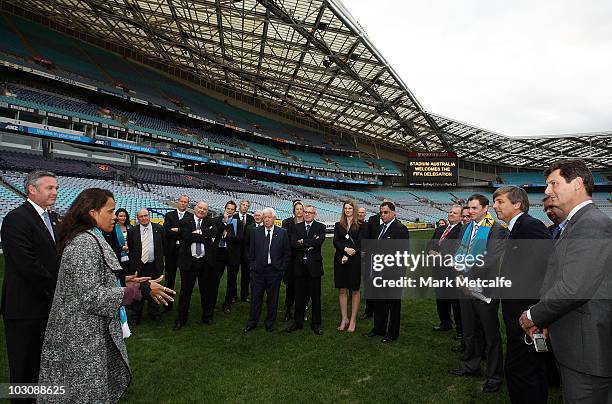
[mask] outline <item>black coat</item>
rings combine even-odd
[[[325,225],[317,221],[313,221],[309,230],[308,237],[306,234],[305,221],[294,225],[294,230],[290,239],[294,254],[294,272],[295,277],[319,277],[323,276],[323,259],[321,253],[321,247],[325,240]],[[302,244],[298,240],[303,240]]]
[[[223,248],[218,246],[225,230],[226,234],[225,238],[227,255],[227,263],[230,265],[239,265],[241,262],[241,251],[240,240],[236,231],[234,231],[234,227],[232,224],[223,222],[223,215],[213,218],[212,223],[217,233],[213,242],[213,254],[218,257],[219,250]],[[237,229],[239,231],[238,226],[240,226],[240,222],[238,222]]]
[[[458,222],[451,230],[441,243],[439,241],[444,232],[448,226],[441,226],[435,229],[432,237],[427,246],[426,251],[427,252],[431,250],[438,252],[443,256],[448,255],[446,254],[454,255],[460,244],[461,239],[459,237],[462,233],[462,224]]]
[[[245,226],[240,220],[240,213],[236,213],[233,217],[239,222],[237,228],[238,232],[237,237],[237,242],[239,245],[243,262],[249,261],[248,260],[249,245],[246,240],[247,228],[251,225],[255,223],[253,216],[247,213],[245,221],[247,222]]]
[[[58,274],[60,258],[56,250],[56,245],[42,219],[31,204],[27,201],[20,206],[8,213],[4,219],[1,230],[1,234],[5,261],[5,267],[0,311],[6,319],[25,319],[44,318],[48,317],[53,299]],[[50,218],[56,239],[55,225],[58,221],[58,216],[50,212]]]
[[[191,215],[189,217],[185,216],[180,222],[179,232],[181,239],[178,265],[182,271],[190,271],[192,261],[191,248],[191,244],[195,242],[204,243],[204,248],[205,258],[208,264],[212,265],[214,262],[214,251],[212,241],[214,237],[218,237],[219,231],[215,226],[211,218],[207,217],[203,218],[200,229],[202,234],[193,233],[196,229],[196,220],[198,218]]]
[[[180,248],[180,244],[176,244],[178,240],[180,242],[181,237],[180,232],[180,222],[178,213],[176,209],[168,212],[164,217],[163,227],[165,232],[165,255],[170,255],[176,253]],[[192,217],[193,219],[193,214],[189,212],[185,211],[183,217],[185,219]],[[172,228],[179,228],[178,233],[171,230]]]
[[[272,239],[270,245],[270,255],[271,265],[275,271],[282,272],[286,271],[289,264],[290,256],[290,245],[288,236],[286,230],[275,226],[272,235]],[[267,248],[265,226],[261,226],[256,228],[252,228],[249,247],[249,266],[252,273],[260,273],[267,265]]]
[[[380,214],[375,214],[377,215],[373,215],[368,218],[367,227],[367,238],[372,239],[377,239],[380,231],[382,227],[380,223]]]
[[[141,258],[142,250],[142,246],[140,229],[141,225],[139,223],[127,231],[127,241],[129,252],[130,271],[132,274],[136,272],[141,272],[143,265]],[[165,238],[163,226],[155,223],[151,223],[153,236],[155,266],[157,275],[163,274],[164,270],[164,242]]]
[[[520,299],[531,298],[527,300],[525,310],[538,301],[540,291],[546,272],[549,257],[553,250],[554,245],[548,230],[542,222],[525,213],[516,220],[505,244],[505,249],[499,275],[513,281],[511,290],[500,289],[501,297]]]

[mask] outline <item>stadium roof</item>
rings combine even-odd
[[[9,0],[12,5],[42,16],[68,29],[89,34],[105,42],[128,48],[156,62],[173,67],[274,105],[294,110],[298,115],[351,134],[367,142],[376,142],[396,149],[435,151],[456,151],[460,158],[485,162],[532,167],[541,167],[562,156],[586,157],[593,168],[612,167],[611,133],[565,137],[518,139],[507,137],[424,111],[408,88],[369,40],[363,30],[339,0],[31,0],[27,1]]]

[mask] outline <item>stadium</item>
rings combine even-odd
[[[385,198],[395,202],[397,217],[407,226],[416,249],[429,239],[436,224],[455,203],[464,205],[471,194],[481,193],[490,197],[499,186],[516,185],[528,190],[531,216],[551,224],[543,209],[544,169],[559,159],[583,159],[594,174],[593,203],[612,218],[612,132],[510,137],[426,110],[365,34],[343,4],[335,0],[194,0],[37,0],[25,1],[1,0],[0,7],[0,220],[26,200],[25,177],[33,169],[56,172],[60,191],[54,209],[62,216],[83,189],[95,187],[113,191],[117,208],[125,208],[134,218],[138,209],[147,208],[154,222],[161,222],[182,194],[189,196],[191,211],[198,200],[208,202],[212,216],[222,215],[227,200],[250,200],[250,212],[272,206],[279,220],[292,216],[294,199],[317,208],[317,219],[332,233],[346,199],[353,199],[371,217]],[[231,314],[220,313],[214,327],[193,323],[179,335],[171,330],[175,314],[165,314],[161,323],[142,323],[126,341],[134,377],[124,402],[330,402],[510,402],[504,391],[486,396],[480,393],[482,379],[457,379],[447,373],[460,359],[450,351],[453,336],[430,333],[436,319],[434,300],[404,301],[401,338],[391,346],[380,346],[360,336],[371,326],[366,320],[359,323],[356,335],[335,332],[339,316],[332,272],[333,245],[329,239],[323,246],[325,273],[322,290],[323,336],[256,332],[246,336],[241,331],[248,314],[249,305],[237,305]],[[8,381],[6,346],[2,329],[0,381]],[[559,388],[550,391],[550,402],[561,401]],[[193,304],[192,317],[199,318],[198,305]]]

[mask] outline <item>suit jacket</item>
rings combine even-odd
[[[381,235],[381,239],[404,239],[409,240],[409,232],[406,226],[405,226],[396,218],[386,230],[384,234]],[[380,234],[382,230],[383,226],[379,226],[376,233],[372,238],[377,239]]]
[[[225,237],[228,265],[239,265],[241,262],[241,247],[237,232],[235,232],[233,224],[227,223],[223,223],[223,215],[212,218],[212,223],[216,231],[213,242],[213,254],[218,257],[219,250],[224,248],[219,246],[224,230],[226,233]],[[240,222],[237,225],[237,230],[239,230]]]
[[[442,226],[435,229],[433,235],[426,248],[426,252],[432,250],[438,252],[443,256],[447,254],[454,255],[461,241],[459,237],[462,233],[462,224],[459,223],[454,226],[441,243],[440,242],[441,237],[448,226]]]
[[[368,237],[366,238],[373,239],[377,239],[379,234],[382,227],[380,223],[380,214],[376,214],[369,217],[367,223],[367,231]]]
[[[489,280],[493,279],[499,275],[500,267],[500,261],[505,249],[505,241],[508,235],[508,230],[502,226],[499,222],[495,221],[488,235],[486,249],[486,253],[483,258],[483,265],[480,266],[474,265],[468,276],[471,279],[478,279]],[[484,288],[483,295],[490,297],[495,297],[499,292],[494,288]],[[464,233],[472,226],[464,226],[458,240],[462,240]]]
[[[243,261],[248,261],[248,254],[250,245],[246,241],[246,235],[248,226],[255,223],[253,216],[247,213],[246,216],[246,226],[240,220],[240,214],[236,213],[233,217],[239,222],[237,228],[238,232],[237,237],[237,242],[239,246],[241,252],[241,256]]]
[[[553,247],[550,234],[544,223],[525,213],[518,217],[506,241],[500,272],[500,276],[512,281],[512,289],[500,288],[499,293],[500,298],[514,299],[524,307],[521,313],[537,302],[546,271],[547,262]]]
[[[321,253],[321,247],[325,240],[325,225],[315,220],[311,224],[308,235],[306,235],[305,221],[294,225],[294,230],[291,236],[291,245],[294,251],[294,269],[296,277],[319,277],[323,276],[323,261]],[[303,240],[303,243],[299,243],[298,240]]]
[[[5,267],[0,311],[6,319],[20,319],[45,318],[49,316],[57,280],[60,258],[56,250],[56,245],[41,217],[30,203],[27,201],[7,214],[2,224],[1,235],[5,260]],[[56,214],[50,212],[50,218],[54,232],[58,219]]]
[[[555,250],[549,260],[540,301],[531,308],[531,316],[536,326],[549,328],[550,339],[557,359],[562,365],[580,372],[602,377],[612,377],[612,241],[612,220],[603,213],[593,204],[589,204],[574,214],[555,244]]]
[[[244,248],[247,259],[248,260],[250,261],[250,242],[253,235],[253,231],[257,228],[255,221],[247,226],[245,231],[244,238],[243,242],[246,247]],[[263,223],[260,225],[263,226]]]
[[[165,232],[165,255],[173,254],[180,250],[180,244],[176,244],[178,240],[180,242],[181,237],[180,230],[180,222],[178,213],[176,209],[168,212],[164,217],[163,227]],[[185,219],[189,217],[193,218],[193,214],[189,212],[185,211],[182,219]],[[178,233],[171,230],[172,228],[179,228]]]
[[[272,235],[272,239],[270,245],[270,254],[271,264],[274,270],[282,273],[287,269],[290,259],[290,243],[286,230],[275,225]],[[252,273],[261,273],[263,269],[267,266],[267,244],[265,226],[261,226],[256,228],[252,227],[249,248],[249,265]]]
[[[137,224],[127,231],[127,242],[129,251],[130,273],[140,272],[143,266],[142,259],[141,225]],[[164,270],[164,228],[160,225],[155,223],[151,223],[154,247],[154,254],[156,273],[159,275],[163,274]]]
[[[196,221],[197,217],[190,215],[183,218],[180,222],[179,232],[181,239],[178,263],[181,271],[190,271],[192,262],[191,244],[195,242],[204,244],[204,258],[208,264],[212,265],[214,261],[213,237],[217,237],[219,232],[213,223],[212,219],[208,217],[203,217],[200,229],[203,234],[196,234],[192,232],[196,230]]]

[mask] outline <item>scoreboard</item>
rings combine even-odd
[[[408,155],[407,179],[410,186],[425,186],[442,187],[457,186],[458,180],[458,159],[456,153],[452,152],[409,152]]]

